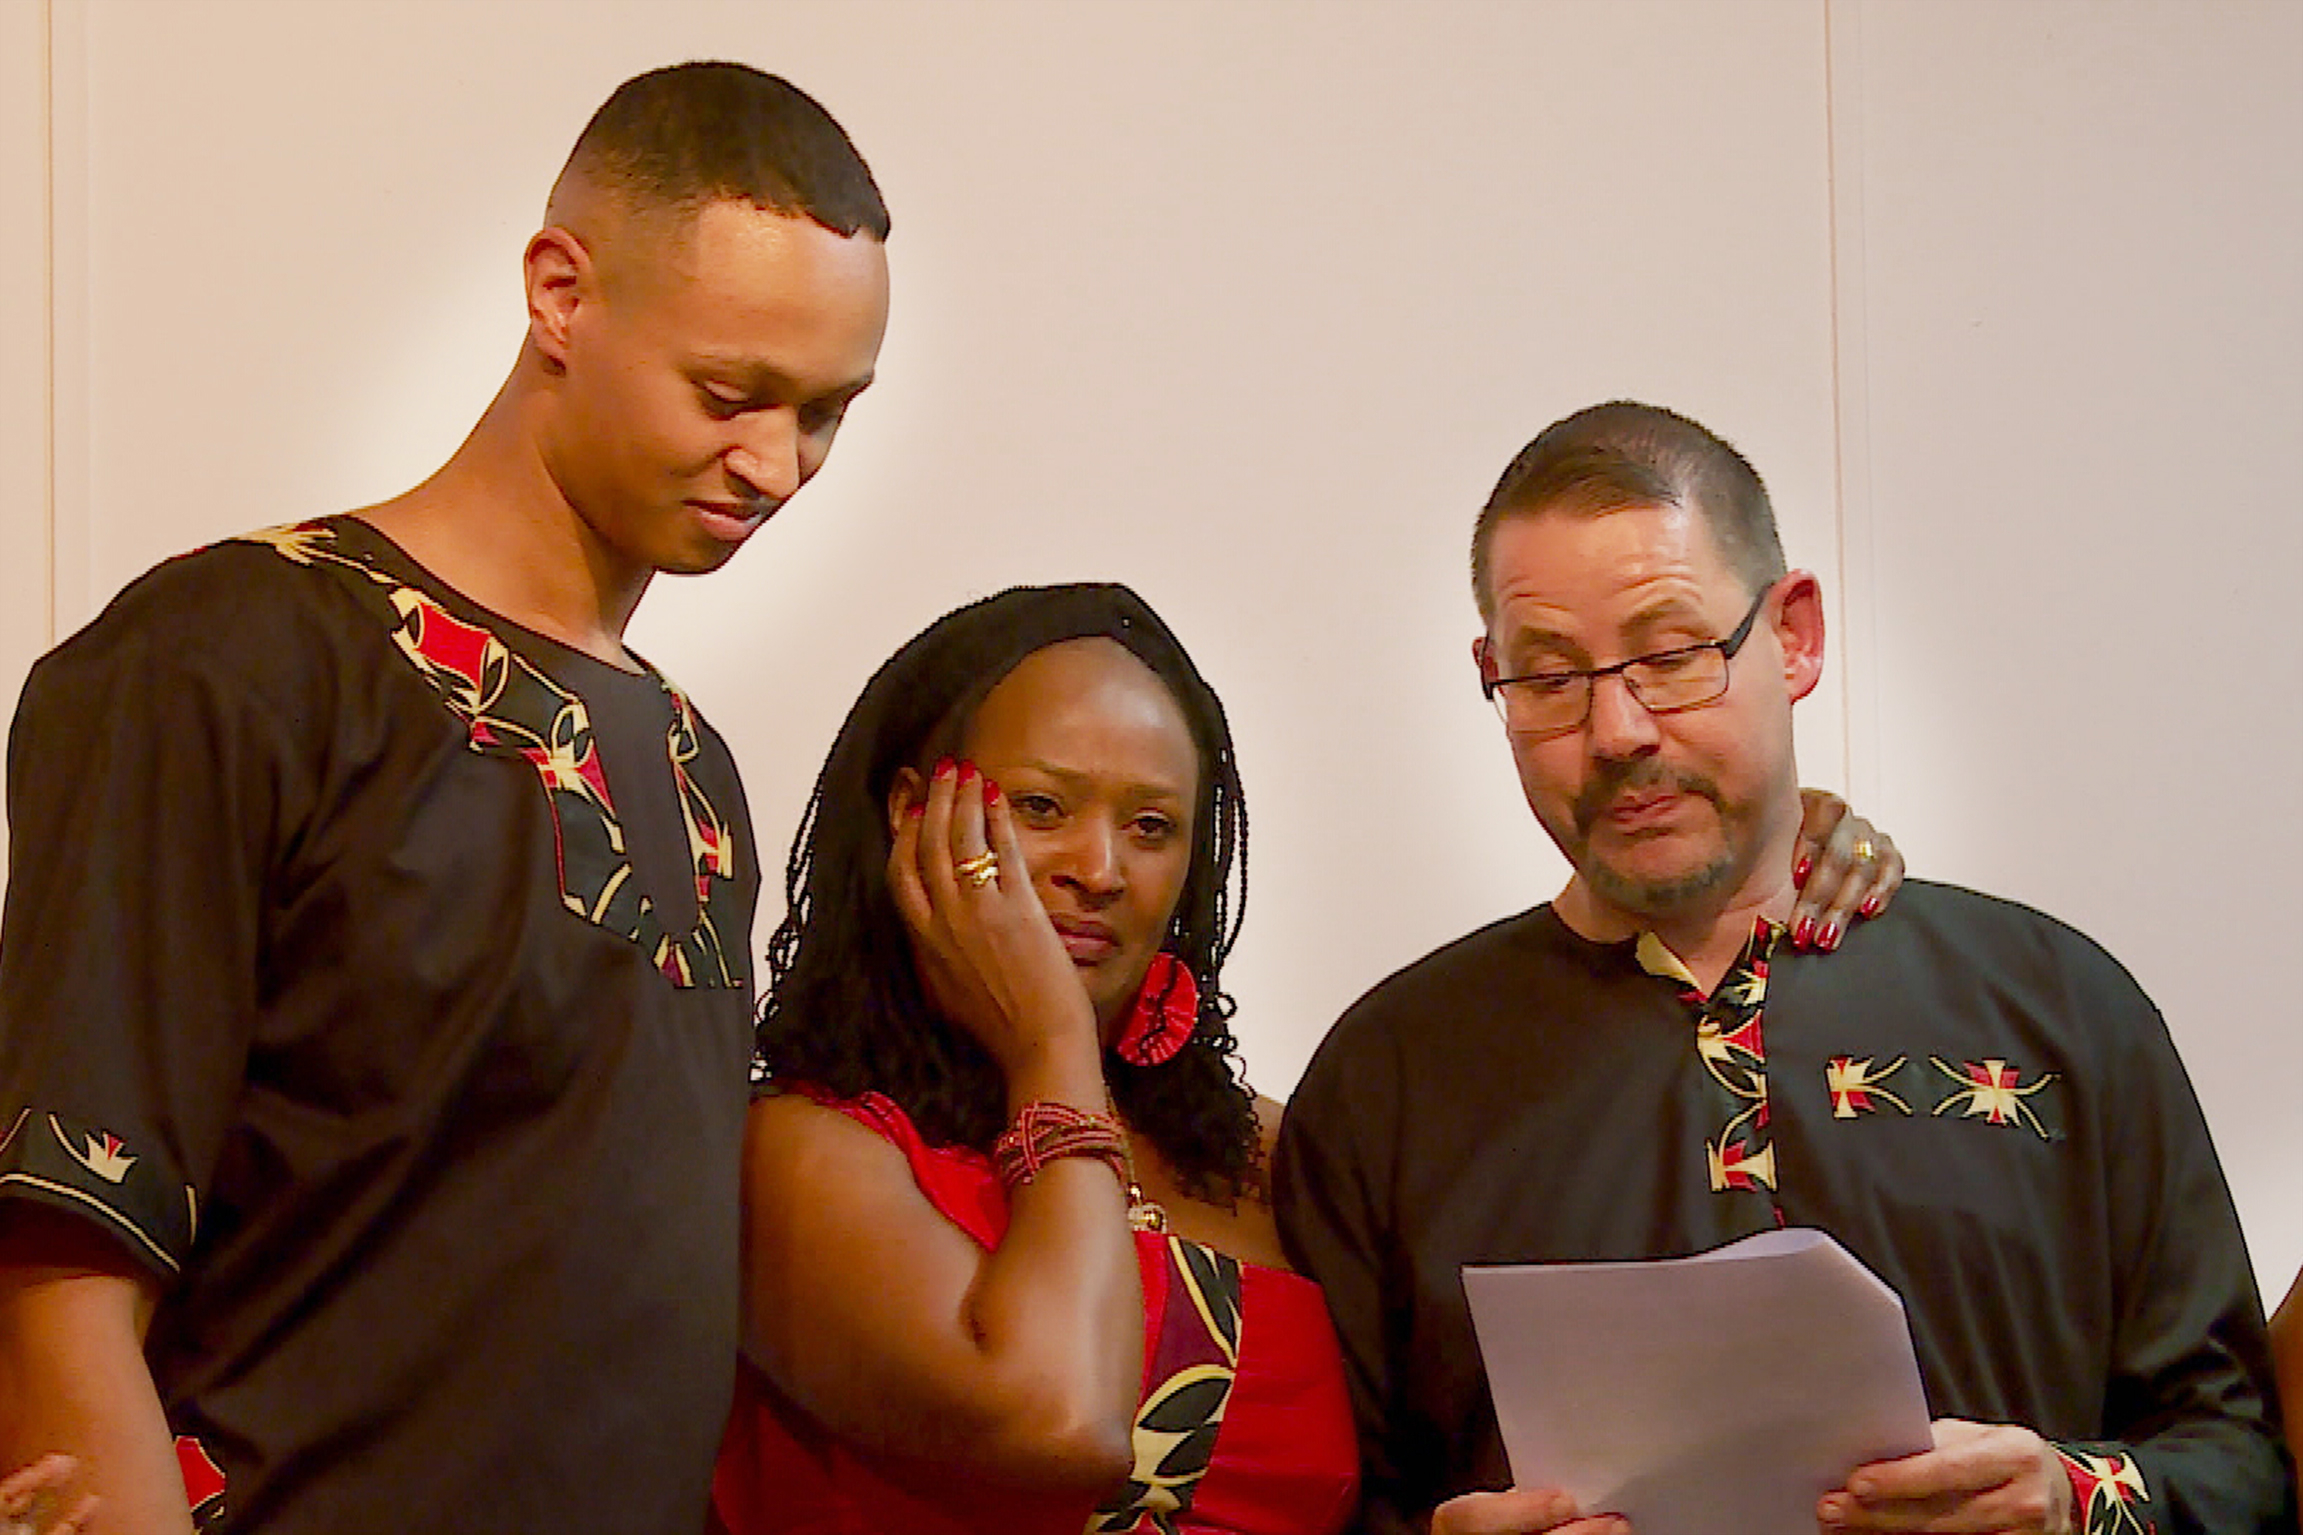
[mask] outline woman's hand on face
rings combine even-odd
[[[1101,1076],[1096,1021],[1087,994],[1034,889],[1005,796],[969,764],[942,763],[897,820],[887,875],[896,904],[911,930],[924,985],[934,1006],[975,1035],[1014,1083],[1021,1071],[1056,1056],[1083,1051]],[[961,871],[988,851],[996,861],[996,875],[988,878]]]
[[[1855,921],[1876,916],[1885,909],[1904,877],[1905,861],[1889,836],[1852,811],[1844,800],[1823,790],[1802,789],[1803,820],[1795,854],[1794,881],[1800,892],[1790,920],[1790,941],[1795,948],[1835,950]]]

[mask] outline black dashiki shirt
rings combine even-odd
[[[1299,1265],[1324,1287],[1342,1340],[1362,1434],[1366,1530],[1400,1532],[1448,1496],[1511,1485],[1459,1276],[1464,1264],[1621,1260],[1686,1255],[1784,1224],[1824,1229],[1904,1297],[1933,1415],[2026,1425],[2058,1445],[2087,1534],[2249,1535],[2295,1528],[2257,1297],[2240,1229],[2199,1109],[2160,1017],[2124,970],[2083,936],[2032,911],[1952,887],[1911,882],[1882,920],[1857,926],[1835,954],[1792,953],[1766,924],[1708,998],[1654,937],[1610,945],[1581,939],[1545,905],[1449,945],[1376,987],[1337,1023],[1288,1106],[1276,1170],[1281,1231]],[[1733,1326],[1734,1295],[1721,1295],[1719,1325]]]
[[[445,590],[363,522],[335,517],[227,543],[163,564],[35,668],[9,743],[12,871],[0,944],[0,1194],[82,1214],[110,1233],[162,1286],[147,1354],[168,1415],[225,1473],[225,1527],[277,1531],[635,1532],[700,1529],[737,1346],[737,1178],[751,1034],[746,950],[759,876],[738,777],[722,743],[658,674],[624,672],[509,624]]]

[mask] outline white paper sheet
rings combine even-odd
[[[1640,1535],[1815,1535],[1814,1503],[1860,1464],[1928,1449],[1929,1418],[1902,1304],[1894,1292],[1823,1232],[1794,1229],[1765,1233],[1692,1257],[1644,1262],[1465,1267],[1462,1277],[1516,1484],[1563,1487],[1587,1513],[1618,1512]]]

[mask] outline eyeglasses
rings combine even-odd
[[[1509,731],[1532,737],[1557,736],[1580,728],[1588,719],[1597,678],[1619,675],[1633,698],[1652,714],[1679,712],[1712,704],[1725,695],[1730,683],[1730,661],[1744,645],[1773,587],[1764,588],[1735,629],[1724,639],[1652,653],[1600,668],[1547,670],[1508,678],[1482,679],[1483,694],[1492,702]]]

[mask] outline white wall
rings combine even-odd
[[[780,850],[839,715],[878,659],[938,611],[1012,581],[1121,576],[1172,619],[1232,707],[1255,820],[1252,920],[1232,977],[1258,1085],[1283,1093],[1333,1014],[1392,965],[1555,888],[1561,867],[1526,814],[1470,676],[1463,546],[1471,513],[1510,453],[1548,419],[1614,393],[1673,403],[1740,442],[1773,484],[1793,554],[1845,597],[1843,662],[1801,720],[1808,779],[1853,787],[1921,870],[2037,901],[2103,937],[2168,1005],[2224,1145],[2268,1286],[2303,1262],[2302,1119],[2276,1092],[2303,1077],[2277,877],[2297,863],[2297,632],[2277,598],[2300,569],[2293,467],[2303,392],[2303,142],[2289,80],[2303,62],[2303,6],[1822,1],[1069,5],[1058,0],[793,6],[734,0],[451,3],[447,0],[4,0],[11,62],[22,15],[51,16],[55,197],[53,577],[59,631],[155,559],[196,541],[394,493],[446,455],[501,378],[519,334],[517,254],[576,127],[617,79],[677,57],[732,55],[790,74],[839,114],[875,165],[895,212],[896,309],[881,375],[825,474],[728,573],[652,595],[636,640],[699,695],[743,761],[760,830]],[[4,602],[29,601],[16,561],[46,545],[35,475],[9,435]],[[31,197],[12,127],[0,227]],[[37,314],[7,310],[8,381]],[[0,669],[38,643],[1,629]]]
[[[0,698],[12,699],[21,688],[23,668],[51,641],[53,629],[50,588],[51,376],[49,61],[48,17],[45,4],[0,0]]]
[[[2295,609],[2303,562],[2303,91],[2303,5],[2061,0],[2012,6],[1913,3],[1865,5],[1849,61],[1862,102],[1863,251],[1868,477],[1846,515],[1868,543],[1872,654],[1859,791],[1931,873],[2017,897],[2069,919],[2119,955],[2165,1011],[2209,1113],[2273,1302],[2303,1260],[2303,1014],[2294,989],[2294,871],[2303,867],[2303,632]]]

